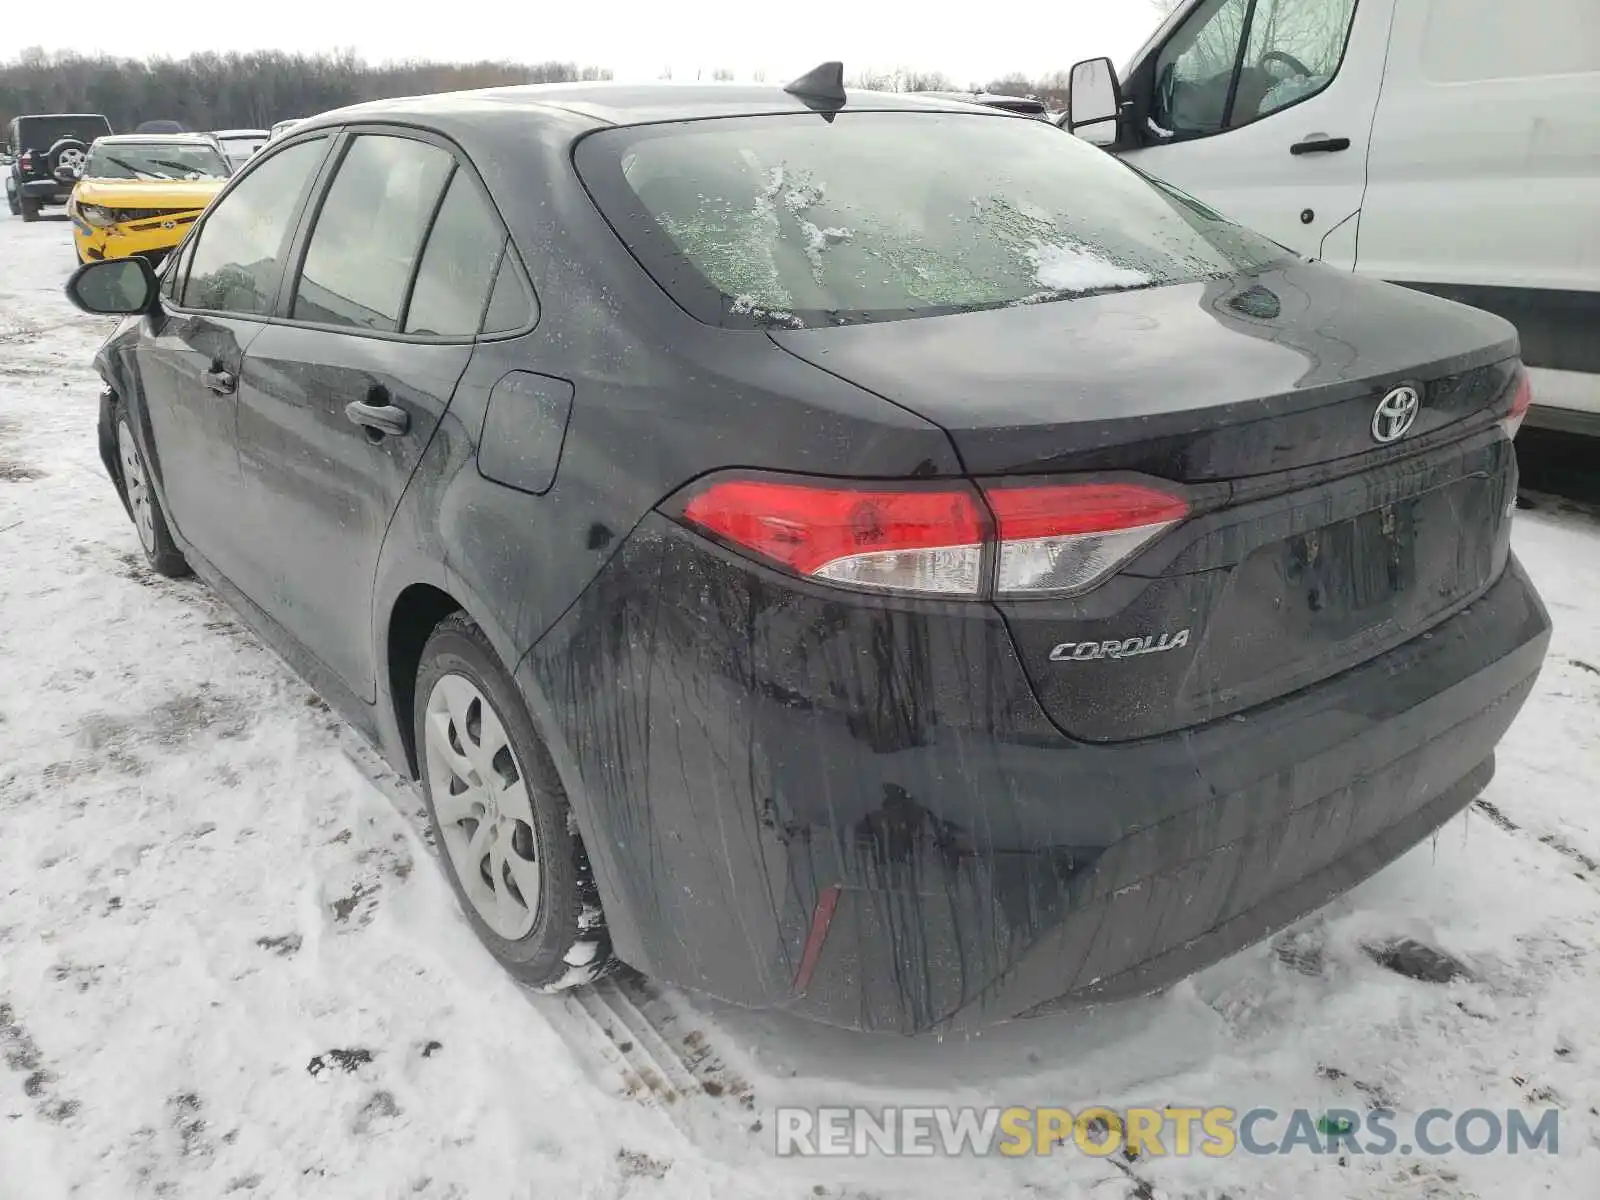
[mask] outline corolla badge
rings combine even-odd
[[[1186,628],[1174,633],[1164,632],[1158,635],[1084,642],[1066,642],[1055,645],[1049,655],[1050,661],[1087,661],[1108,658],[1116,659],[1164,652],[1182,648],[1189,643],[1190,630]]]
[[[1371,424],[1371,434],[1378,443],[1390,443],[1404,435],[1412,427],[1420,408],[1420,395],[1414,387],[1402,386],[1394,389],[1384,396],[1374,412]]]

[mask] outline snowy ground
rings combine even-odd
[[[524,996],[473,942],[422,836],[415,798],[358,770],[339,723],[199,585],[154,578],[95,455],[92,355],[106,324],[75,314],[60,293],[71,260],[67,224],[0,219],[0,1057],[0,1197],[465,1197],[970,1198],[1594,1196],[1600,1193],[1600,804],[1600,521],[1557,503],[1519,514],[1515,544],[1547,598],[1558,628],[1540,687],[1505,744],[1487,803],[1273,946],[1257,947],[1158,998],[1086,1016],[1021,1023],[968,1043],[866,1039],[738,1012],[633,983],[570,999]],[[1102,1162],[1072,1155],[1022,1160],[803,1160],[773,1156],[771,1108],[779,1103],[1228,1104],[1240,1108],[1559,1106],[1560,1155],[1338,1160],[1314,1156]],[[1460,957],[1472,977],[1440,986],[1406,979],[1375,964],[1361,946],[1408,934]]]

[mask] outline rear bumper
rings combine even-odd
[[[22,181],[17,190],[20,196],[52,203],[64,203],[71,195],[73,185],[64,185],[53,179]]]
[[[1549,617],[1515,561],[1484,596],[1422,637],[1315,686],[1229,719],[1141,741],[1095,746],[1061,737],[1038,708],[1001,621],[967,606],[862,607],[729,560],[664,521],[651,517],[517,672],[573,797],[620,955],[648,973],[743,1004],[783,1008],[833,1025],[903,1032],[967,1027],[1157,989],[1260,938],[1370,875],[1465,806],[1491,776],[1493,750],[1532,688],[1549,638]]]

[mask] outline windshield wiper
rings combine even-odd
[[[203,167],[170,160],[150,160],[157,165],[174,169],[180,172],[182,178],[194,175],[205,177],[209,175]]]
[[[136,176],[141,176],[147,178],[163,178],[159,174],[140,167],[121,159],[108,155],[107,160],[116,166],[132,173]]]

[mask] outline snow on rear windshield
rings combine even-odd
[[[646,268],[696,315],[715,323],[801,325],[908,317],[1039,302],[1225,275],[1282,259],[1285,250],[1158,189],[1102,152],[1044,123],[1006,117],[919,113],[844,113],[829,124],[817,117],[748,117],[609,131],[585,139],[577,161],[586,181]]]

